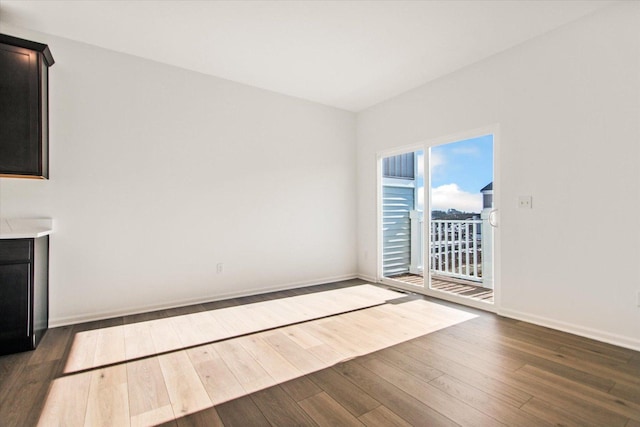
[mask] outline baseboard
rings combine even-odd
[[[357,277],[358,278],[372,283],[376,283],[378,282],[376,278],[374,277],[362,274],[358,274]]]
[[[307,281],[295,282],[274,286],[267,288],[260,288],[246,289],[242,291],[210,295],[202,297],[186,299],[157,304],[133,307],[129,307],[118,310],[110,310],[102,312],[63,317],[49,319],[49,327],[51,328],[107,319],[115,317],[125,316],[166,309],[176,308],[191,305],[247,296],[256,295],[285,290],[332,283],[360,278],[356,273],[344,275],[328,277]]]
[[[603,342],[637,351],[640,351],[640,340],[625,336],[610,333],[595,329],[589,328],[574,324],[560,321],[519,311],[506,309],[500,309],[498,313],[501,316],[528,322],[533,324],[554,329]]]

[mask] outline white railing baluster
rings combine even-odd
[[[475,277],[479,277],[478,272],[478,246],[476,237],[477,235],[477,230],[478,224],[474,222],[473,225],[473,233],[474,249],[473,253],[474,261],[474,275]]]
[[[469,233],[469,223],[467,222],[464,224],[465,228],[465,271],[466,275],[470,275],[470,267],[469,248],[470,244]]]
[[[444,235],[445,241],[444,239],[445,250],[444,254],[445,262],[445,270],[446,272],[450,271],[450,264],[449,255],[450,247],[449,243],[450,229],[449,224],[445,222],[444,225],[444,231],[445,229]]]
[[[438,222],[438,229],[437,233],[438,236],[435,243],[436,243],[438,258],[438,265],[439,270],[443,270],[444,268],[444,254],[442,249],[443,241],[443,235],[442,224]]]
[[[462,235],[461,228],[459,224],[454,224],[454,229],[456,236],[454,247],[456,254],[456,259],[457,267],[456,269],[458,274],[462,274],[461,267],[462,263],[460,262],[462,261],[461,254],[461,243]]]

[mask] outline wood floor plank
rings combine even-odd
[[[97,330],[90,330],[74,333],[73,334],[71,348],[68,353],[68,355],[64,370],[65,373],[70,373],[79,371],[90,368],[94,366],[95,353],[96,349],[99,331]]]
[[[488,376],[497,375],[501,376],[502,381],[525,392],[540,398],[549,398],[554,399],[554,402],[562,402],[564,407],[571,411],[572,410],[577,414],[587,412],[592,419],[601,420],[599,421],[605,424],[610,417],[619,426],[621,418],[612,412],[596,408],[589,407],[583,408],[585,404],[581,399],[558,391],[555,387],[546,385],[539,382],[531,382],[520,379],[515,375],[512,375],[508,369],[504,369],[498,365],[494,365],[483,363],[478,364],[475,360],[460,356],[458,352],[443,353],[434,346],[425,346],[419,339],[413,342],[420,346],[429,348],[428,352],[437,352],[458,362],[474,369],[478,369],[484,374]]]
[[[425,350],[430,354],[451,360],[457,363],[485,374],[489,376],[493,376],[497,372],[506,374],[514,371],[516,366],[520,367],[524,365],[524,360],[520,363],[516,360],[512,361],[510,368],[505,367],[498,362],[493,360],[481,358],[477,358],[472,354],[468,352],[461,352],[456,348],[444,345],[431,340],[432,336],[425,340],[424,337],[411,341],[411,343]]]
[[[499,335],[489,336],[483,341],[474,341],[470,338],[466,339],[478,344],[481,347],[486,348],[487,342],[492,342],[501,347],[501,351],[508,355],[526,362],[528,364],[536,366],[569,377],[575,381],[605,391],[609,390],[615,384],[615,379],[605,373],[601,373],[590,369],[574,357],[564,355],[557,350],[549,350],[527,341],[519,339]],[[567,358],[570,358],[576,362],[572,362]],[[471,333],[467,331],[466,334]]]
[[[187,352],[197,373],[211,400],[214,405],[229,401],[246,394],[245,390],[212,345],[208,345],[188,350]]]
[[[403,309],[402,304],[396,304],[390,305],[389,304],[382,306],[377,306],[367,310],[362,310],[353,314],[356,316],[363,316],[363,323],[367,323],[364,318],[369,317],[376,323],[378,329],[394,337],[396,342],[409,340],[433,331],[433,326],[442,324],[440,321],[436,321],[427,314],[422,314],[422,321],[417,321],[412,318],[403,317]]]
[[[173,320],[170,317],[149,322],[149,327],[155,349],[159,353],[176,350],[182,348],[182,343],[179,337],[179,335],[175,328]]]
[[[213,344],[206,344],[191,348],[185,350],[191,361],[194,366],[202,362],[213,360],[219,360],[221,359],[219,355],[213,346]]]
[[[48,393],[45,405],[38,421],[38,426],[42,427],[55,426],[83,426],[85,423],[85,418],[89,396],[89,391],[92,375],[91,371],[59,378],[54,380]]]
[[[419,299],[400,304],[396,308],[401,308],[405,314],[413,313],[413,317],[418,321],[422,320],[426,317],[443,323],[447,325],[451,325],[455,324],[476,318],[476,315],[464,310],[452,308],[445,305]]]
[[[410,357],[432,369],[437,369],[465,382],[483,391],[506,404],[518,407],[528,401],[532,396],[516,387],[506,383],[504,377],[483,373],[463,365],[441,356],[435,355],[427,350],[415,345],[413,341],[376,353],[376,356],[384,359],[393,364],[403,355]]]
[[[201,332],[191,314],[187,314],[171,318],[172,324],[177,334],[181,344],[179,348],[185,348],[210,342]]]
[[[54,379],[59,367],[59,361],[50,361],[27,367],[23,370],[21,377],[11,390],[0,403],[0,422],[5,426],[11,427],[14,426],[19,427],[37,425],[41,410],[44,406],[50,382]]]
[[[164,310],[166,318],[170,318],[175,317],[187,315],[199,312],[204,310],[204,307],[200,304],[193,304],[195,305],[190,305],[177,307]]]
[[[225,427],[216,409],[214,408],[209,408],[204,410],[182,417],[176,420],[177,427]]]
[[[260,330],[270,329],[279,325],[284,325],[304,320],[297,317],[291,316],[287,309],[286,305],[278,305],[278,303],[274,301],[269,301],[268,303],[260,304],[251,306],[250,315],[255,324],[259,325]]]
[[[561,407],[555,406],[547,402],[537,398],[535,398],[523,405],[522,410],[546,421],[556,426],[579,427],[601,427],[608,424],[601,424],[600,422],[587,419],[576,416],[576,414],[568,411]]]
[[[92,371],[85,421],[85,426],[130,426],[130,421],[126,369],[124,365],[117,365]],[[108,334],[106,338],[111,338]]]
[[[288,394],[297,402],[319,393],[322,391],[317,385],[306,376],[302,376],[280,384],[280,387]]]
[[[136,415],[131,415],[131,427],[140,427],[153,426],[166,423],[171,423],[174,419],[174,414],[173,409],[171,405],[167,405],[162,407],[150,410],[146,412]]]
[[[517,371],[517,375],[531,382],[538,381],[547,385],[552,386],[562,392],[575,395],[586,402],[591,406],[600,407],[625,417],[640,421],[640,405],[583,385],[564,378],[558,375],[546,372],[538,368],[528,365]]]
[[[314,422],[320,426],[363,426],[363,423],[355,417],[325,392],[321,392],[298,403]]]
[[[518,372],[514,372],[511,376],[512,383],[540,400],[548,402],[560,407],[565,411],[572,414],[577,417],[611,427],[618,426],[624,426],[628,418],[619,415],[600,406],[595,406],[590,404],[584,400],[583,396],[573,393],[567,393],[561,389],[557,388],[555,384],[550,384],[542,380],[530,376],[526,376]]]
[[[94,359],[92,367],[98,367],[124,361],[126,360],[126,356],[124,334],[124,325],[119,325],[107,328],[103,328],[98,330],[96,347]]]
[[[395,413],[399,414],[411,424],[416,425],[443,426],[457,426],[457,423],[441,414],[400,389],[357,363],[352,361],[336,365],[333,369],[345,378],[355,384],[370,396],[388,408]],[[345,407],[344,403],[339,400],[337,401]]]
[[[436,378],[429,383],[450,395],[457,398],[480,411],[494,418],[505,425],[527,427],[541,427],[552,426],[548,422],[522,411],[515,407],[503,404],[492,396],[455,378],[445,374]]]
[[[123,316],[123,324],[125,325],[144,322],[161,319],[167,317],[166,310],[156,310],[158,311],[146,312]]]
[[[310,374],[309,378],[322,390],[328,394],[342,406],[355,416],[357,417],[366,413],[379,406],[379,402],[343,376],[333,369],[327,369]]]
[[[368,324],[358,324],[354,319],[351,313],[340,316],[336,316],[332,322],[326,322],[321,326],[328,327],[335,334],[339,334],[349,340],[353,341],[358,347],[356,355],[366,354],[397,343],[377,330],[378,323]]]
[[[354,355],[350,355],[344,351],[339,351],[335,347],[328,344],[322,344],[312,347],[308,348],[307,351],[325,364],[325,366],[331,366],[335,364],[349,359],[355,356]]]
[[[624,359],[629,359],[638,355],[635,351],[610,344],[552,329],[521,321],[515,321],[509,325],[512,329],[517,330],[520,334],[524,331],[531,332],[527,339],[532,335],[542,337],[549,340],[553,340],[561,345],[567,346],[570,345],[577,348],[587,349],[593,352],[614,357],[618,357]]]
[[[197,312],[172,318],[172,324],[174,329],[178,335],[182,345],[180,348],[184,348],[209,343],[222,339],[229,338],[230,334],[226,330],[218,321],[211,311],[199,311]]]
[[[275,384],[274,380],[267,372],[236,339],[215,343],[212,346],[224,361],[227,366],[237,379],[242,386],[246,393],[251,393],[271,386]]]
[[[490,339],[500,343],[502,345],[516,351],[523,352],[541,359],[558,364],[573,370],[577,370],[583,373],[583,376],[587,376],[595,377],[596,381],[592,381],[590,385],[598,386],[605,391],[612,386],[614,382],[618,380],[631,382],[640,384],[640,378],[637,371],[630,367],[626,367],[622,366],[615,368],[586,360],[567,354],[563,354],[558,351],[549,350],[521,340],[501,335],[494,335]],[[533,364],[536,362],[527,362]],[[601,387],[598,383],[602,383]]]
[[[274,386],[264,390],[259,391],[251,395],[252,400],[271,424],[275,426],[315,426],[317,425],[293,399],[278,386]]]
[[[72,326],[73,328],[72,334],[93,330],[99,330],[124,325],[123,317],[114,317],[116,318],[111,318],[94,321],[83,323],[76,324]]]
[[[308,349],[312,347],[325,344],[324,342],[311,334],[307,330],[303,325],[294,325],[283,328],[282,331],[286,336],[297,344],[304,349]]]
[[[335,313],[335,307],[319,302],[325,293],[318,293],[316,294],[310,294],[284,299],[273,299],[261,305],[262,309],[261,316],[267,316],[267,320],[273,316],[279,317],[289,324],[313,319]]]
[[[491,349],[494,351],[476,352],[470,351],[469,347],[466,342],[445,334],[433,334],[429,339],[430,346],[437,349],[439,351],[444,350],[451,353],[455,352],[463,357],[467,357],[474,360],[486,362],[487,366],[497,364],[503,368],[514,371],[522,367],[525,363],[525,361],[505,355],[497,349]]]
[[[124,335],[126,360],[129,360],[156,354],[156,351],[151,332],[150,326],[148,322],[143,322],[139,323],[134,323],[123,325]]]
[[[236,339],[237,341],[264,369],[275,382],[280,383],[296,378],[304,374],[279,353],[275,349],[262,339],[263,334],[255,334]]]
[[[324,368],[327,366],[312,354],[298,345],[284,334],[278,330],[262,335],[262,338],[277,352],[287,360],[292,365],[302,372],[307,373],[313,372]]]
[[[332,320],[326,320],[322,322],[310,322],[304,326],[306,331],[324,343],[333,350],[333,353],[341,355],[344,357],[353,357],[360,353],[360,347],[351,339],[335,332],[336,327],[331,324]],[[327,353],[328,358],[332,356]]]
[[[191,314],[190,316],[193,326],[196,328],[200,335],[202,343],[208,343],[227,338],[225,331],[221,324],[212,315],[210,311],[204,311]]]
[[[58,328],[53,328],[47,331],[39,344],[38,349],[40,351],[32,351],[30,359],[29,357],[28,365],[33,365],[48,361],[52,361],[61,359],[66,350],[67,342],[71,334],[73,328],[70,325]]]
[[[462,426],[491,426],[500,425],[499,421],[491,417],[458,399],[450,394],[444,392],[438,388],[415,377],[379,359],[374,358],[360,363],[362,366],[368,369],[384,380],[392,384],[436,411],[451,420]]]
[[[627,357],[621,357],[617,355],[596,351],[590,348],[579,348],[568,345],[562,345],[556,350],[561,354],[578,358],[599,364],[612,367],[615,369],[622,367],[624,369],[627,365],[629,358]]]
[[[261,325],[251,323],[252,311],[245,306],[240,306],[236,307],[231,307],[209,312],[230,335],[237,336],[251,332],[260,330]],[[255,307],[253,304],[251,307]]]
[[[0,403],[2,403],[12,391],[14,385],[21,377],[31,355],[28,353],[22,352],[24,353],[11,354],[3,356],[0,356]]]
[[[376,408],[359,417],[359,420],[368,427],[410,427],[411,425],[398,415],[393,412],[383,405],[381,405]]]
[[[188,356],[185,351],[179,351],[158,356],[158,358],[173,410],[175,418],[181,417],[212,406],[213,405]]]
[[[272,424],[268,421],[260,410],[249,396],[245,396],[222,404],[215,407],[216,410],[225,427],[245,427],[249,426],[262,427],[272,427]]]
[[[158,358],[154,357],[126,363],[129,404],[129,409],[132,425],[151,425],[158,424],[173,419],[173,412],[170,400]]]
[[[443,372],[428,365],[419,360],[413,358],[390,348],[388,351],[383,350],[383,351],[374,353],[367,358],[374,358],[379,357],[383,359],[394,366],[423,381],[428,382],[444,374]]]
[[[635,403],[640,405],[640,385],[623,381],[617,381],[614,386],[609,392],[610,394]]]
[[[520,340],[511,339],[508,345],[504,344],[500,335],[482,335],[486,333],[479,330],[473,330],[474,325],[469,325],[471,330],[467,330],[463,332],[457,331],[455,334],[465,341],[490,353],[496,351],[495,345],[500,349],[496,350],[503,354],[531,365],[539,367],[548,371],[558,373],[575,381],[607,392],[615,383],[612,379],[604,376],[595,375],[589,371],[576,369],[576,367],[566,363],[562,360],[564,356],[555,351],[556,357],[550,358],[548,352],[544,354],[536,354],[543,349]],[[449,333],[448,330],[443,333]]]

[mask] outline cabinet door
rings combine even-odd
[[[30,264],[27,263],[23,264],[10,264],[0,265],[0,341],[25,338],[30,334],[29,316],[30,269]]]
[[[0,128],[0,174],[40,175],[41,164],[40,121],[40,104],[41,100],[39,88],[38,57],[36,52],[5,44],[0,44],[0,120],[2,124]]]

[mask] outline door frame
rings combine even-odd
[[[376,184],[377,200],[376,204],[377,228],[376,234],[377,272],[377,282],[403,290],[457,303],[491,312],[499,312],[501,304],[501,255],[500,216],[499,209],[501,205],[500,162],[500,127],[498,123],[427,140],[421,143],[404,146],[380,151],[376,153]],[[490,304],[468,298],[431,289],[431,279],[429,272],[429,251],[425,250],[423,264],[425,268],[424,282],[423,286],[412,286],[383,276],[382,219],[382,159],[386,157],[423,150],[424,154],[424,183],[425,221],[431,217],[425,213],[429,207],[431,185],[430,180],[429,149],[434,146],[461,141],[489,134],[493,135],[493,198],[494,208],[497,212],[498,226],[493,229],[493,277],[494,303]],[[430,226],[425,226],[424,242],[430,242]]]

